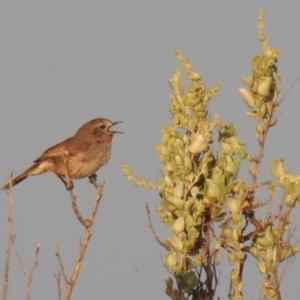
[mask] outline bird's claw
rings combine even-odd
[[[66,190],[69,191],[73,189],[74,187],[73,182],[71,181],[67,182],[65,182]]]
[[[88,177],[89,179],[91,184],[95,184],[97,179],[97,175],[95,174],[93,174]]]

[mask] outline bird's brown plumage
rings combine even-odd
[[[111,126],[121,122],[111,122],[109,119],[99,118],[90,121],[80,127],[73,137],[67,139],[49,148],[39,157],[35,160],[33,165],[21,174],[12,180],[12,187],[28,177],[38,175],[48,171],[57,175],[64,183],[67,176],[64,158],[64,154],[66,158],[67,156],[69,179],[76,179],[93,176],[96,171],[102,166],[107,163],[110,157],[112,137],[116,133],[121,133],[116,131],[110,131]],[[2,190],[9,188],[9,183],[8,183],[2,187]]]

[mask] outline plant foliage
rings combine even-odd
[[[257,269],[263,276],[261,292],[266,299],[281,299],[280,288],[282,277],[278,270],[279,264],[294,256],[298,251],[298,246],[290,244],[290,214],[297,204],[300,193],[300,175],[290,174],[280,157],[272,161],[270,169],[271,178],[263,182],[258,181],[268,131],[278,122],[274,114],[281,102],[277,100],[280,92],[280,76],[276,64],[280,50],[267,46],[267,38],[263,33],[265,12],[261,12],[258,18],[257,33],[262,53],[252,59],[252,75],[240,79],[247,87],[238,91],[249,108],[246,115],[255,120],[255,139],[259,148],[258,153],[253,155],[247,152],[245,144],[239,141],[234,124],[222,122],[216,113],[212,118],[208,113],[208,104],[220,89],[220,82],[209,88],[203,83],[200,74],[194,72],[191,62],[176,47],[175,54],[183,68],[190,83],[186,90],[183,85],[181,69],[176,69],[169,83],[171,91],[169,108],[172,118],[172,125],[161,125],[161,142],[155,146],[159,160],[163,166],[162,176],[155,185],[135,176],[127,165],[123,165],[123,169],[128,179],[149,189],[157,189],[162,200],[156,209],[162,223],[169,227],[171,234],[165,241],[159,243],[167,250],[162,262],[172,275],[166,279],[166,294],[173,299],[214,299],[219,279],[217,269],[223,257],[227,258],[231,266],[230,276],[229,299],[242,299],[243,283],[243,267],[249,252],[256,260]],[[239,168],[242,162],[248,165],[250,176],[247,180],[239,176]],[[256,196],[261,188],[267,189],[267,198],[259,201]],[[274,200],[276,195],[282,196],[279,206]],[[256,218],[259,210],[261,219]],[[218,138],[214,139],[216,131]]]

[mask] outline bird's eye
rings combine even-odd
[[[100,127],[101,129],[105,129],[107,127],[104,125],[100,125]]]

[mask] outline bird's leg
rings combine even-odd
[[[67,191],[68,191],[72,190],[74,186],[72,181],[70,180],[71,181],[66,181],[60,176],[58,176],[60,180],[64,183],[65,186]]]
[[[97,176],[95,173],[89,176],[88,177],[90,181],[91,184],[96,184]]]
[[[60,176],[58,176],[63,182],[67,190],[68,191],[72,190],[74,186],[73,187],[73,183],[70,178],[69,173],[68,163],[69,155],[69,151],[65,151],[62,147],[61,150],[61,151],[65,168],[66,170],[66,175],[65,173],[66,180],[62,179],[64,178]]]

